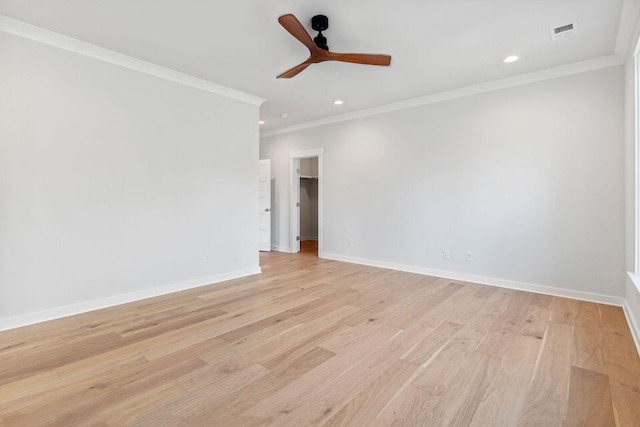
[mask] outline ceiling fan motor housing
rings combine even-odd
[[[328,17],[324,15],[317,15],[313,17],[312,18],[311,22],[313,30],[318,31],[323,31],[327,30],[329,26]]]
[[[312,29],[319,32],[317,36],[314,39],[314,43],[320,48],[328,51],[329,49],[326,37],[323,36],[321,32],[327,30],[329,26],[328,17],[324,15],[315,15],[311,20]]]

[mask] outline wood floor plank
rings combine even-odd
[[[428,327],[434,327],[441,323],[453,310],[456,310],[461,300],[477,293],[477,288],[466,286],[462,286],[458,291],[431,309],[426,311],[422,316],[415,320],[415,322]],[[440,279],[434,283],[439,283],[450,284],[451,280]],[[490,295],[486,298],[495,298],[495,296]]]
[[[439,350],[443,348],[456,334],[463,326],[463,325],[447,321],[444,321],[434,329],[421,341],[408,351],[400,358],[419,365],[424,363],[430,358]]]
[[[317,246],[303,242],[301,254],[261,253],[262,273],[0,333],[0,426],[135,425],[141,426],[188,425],[260,426],[267,425],[441,426],[594,425],[640,426],[640,360],[621,308],[317,258]]]
[[[490,330],[481,342],[476,349],[476,352],[496,358],[501,358],[516,335],[505,331],[496,331]]]
[[[278,425],[291,426],[323,424],[361,391],[370,384],[404,354],[422,340],[428,332],[420,328],[411,328],[400,331],[374,352],[368,355],[337,378],[326,384],[323,388],[316,391],[312,399],[289,413],[280,415],[277,419],[271,421]]]
[[[549,295],[539,294],[535,294],[531,304],[543,308],[547,308],[548,310],[550,306],[554,298],[555,297],[553,297]]]
[[[517,333],[526,322],[529,305],[533,298],[533,294],[524,292],[517,291],[512,294],[506,309],[496,319],[490,329],[497,332]]]
[[[200,389],[194,393],[188,394],[161,407],[136,420],[135,425],[173,426],[182,423],[188,423],[199,416],[202,411],[206,411],[209,407],[224,399],[226,395],[230,394],[241,388],[258,380],[268,374],[269,370],[257,364],[254,364],[232,374],[210,385]]]
[[[507,427],[516,425],[528,391],[541,344],[541,339],[519,335],[514,338],[502,358],[493,382],[488,386],[480,403],[470,422],[469,426],[502,426]]]
[[[229,393],[226,397],[217,403],[210,402],[210,406],[206,410],[202,410],[197,416],[191,418],[192,424],[203,425],[215,418],[221,425],[234,425],[237,419],[241,417],[242,413],[301,376],[335,356],[336,354],[319,347],[314,347],[288,365],[280,365],[263,377],[261,381],[249,384],[233,393]]]
[[[580,302],[579,312],[575,322],[574,329],[575,350],[574,354],[575,358],[573,365],[584,369],[601,373],[607,375],[607,370],[604,358],[604,335],[600,321],[600,310],[598,305],[594,303],[584,302]]]
[[[63,402],[67,394],[74,388],[82,390],[86,394],[91,394],[96,389],[95,385],[102,384],[97,379],[107,376],[112,382],[117,380],[117,375],[113,375],[113,372],[121,372],[146,365],[149,360],[138,354],[128,354],[122,357],[99,358],[91,358],[56,369],[31,376],[18,381],[0,386],[0,413],[6,413],[29,407],[42,408],[49,400],[54,399],[57,406],[64,406]],[[87,365],[84,361],[91,361],[96,363]]]
[[[573,341],[573,332],[571,326],[563,323],[550,322],[547,328],[531,383],[518,424],[523,426],[560,425],[567,417]]]
[[[567,298],[555,297],[550,306],[550,316],[549,321],[564,324],[573,325],[580,309],[580,302],[576,300],[572,300]]]
[[[480,312],[474,314],[469,322],[457,331],[443,347],[434,352],[420,367],[407,385],[385,406],[380,415],[383,418],[394,420],[406,418],[412,423],[418,423],[433,422],[431,415],[439,400],[450,390],[450,386],[456,377],[461,366],[467,365],[471,359],[471,355],[499,316],[504,312],[509,304],[511,294],[505,293],[496,293],[490,297],[488,302]]]
[[[549,309],[532,303],[527,309],[524,322],[518,333],[518,334],[532,337],[542,339],[548,323],[550,313]]]
[[[571,372],[569,402],[569,411],[566,424],[569,426],[582,426],[587,425],[595,427],[603,427],[615,425],[615,421],[610,391],[609,382],[607,375],[577,367],[572,367]]]
[[[27,354],[20,352],[17,354],[11,354],[0,357],[0,385],[20,379],[33,374],[65,365],[74,361],[107,351],[124,345],[126,341],[123,337],[116,333],[111,332],[99,335],[77,342],[62,346],[47,346]]]
[[[499,363],[498,359],[480,353],[474,352],[466,364],[461,368],[448,390],[429,412],[427,419],[436,419],[440,424],[445,425],[468,426],[482,400],[487,389],[495,377]]]
[[[49,425],[85,425],[96,424],[96,420],[107,405],[111,407],[127,402],[131,403],[140,398],[142,393],[158,388],[162,388],[180,376],[204,365],[200,359],[192,359],[175,364],[141,377],[134,381],[130,380],[95,396],[91,398],[74,399],[67,408],[52,416],[51,413],[55,411],[55,406],[51,405],[47,410],[31,411],[27,413],[22,411],[10,415],[10,424],[21,425],[38,425],[42,424]],[[105,385],[101,383],[98,387]],[[9,418],[5,417],[5,422]]]
[[[380,327],[359,342],[354,344],[323,364],[289,384],[279,391],[256,405],[244,414],[257,418],[268,419],[276,419],[280,414],[285,414],[311,399],[315,393],[334,378],[339,376],[373,352],[382,346],[399,331],[394,328],[386,326]]]
[[[634,387],[640,385],[640,358],[637,352],[633,341],[627,339],[627,331],[628,329],[624,315],[620,307],[605,306],[600,306],[601,314],[601,324],[603,335],[603,356],[609,378],[615,383]]]
[[[371,384],[366,387],[336,413],[330,416],[324,426],[358,426],[373,425],[376,420],[376,416],[404,383],[408,380],[418,367],[416,364],[401,360],[397,360]]]
[[[640,425],[640,401],[640,389],[636,386],[631,386],[610,382],[610,391],[612,398],[612,402],[616,426],[636,426]]]

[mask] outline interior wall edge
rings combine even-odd
[[[631,308],[629,307],[629,303],[627,298],[625,298],[622,307],[633,339],[637,350],[640,356],[640,327],[639,327],[635,317],[633,316]]]
[[[0,318],[0,331],[12,329],[71,316],[155,297],[204,286],[262,273],[260,266],[226,273],[179,282],[166,285],[89,301],[53,308],[38,312],[33,312],[5,318]]]
[[[616,40],[614,51],[618,54],[626,58],[632,48],[633,35],[640,19],[640,2],[637,0],[623,0],[620,18],[620,23]]]
[[[433,269],[426,267],[415,266],[383,261],[333,254],[324,252],[318,256],[321,258],[400,271],[420,274],[442,278],[510,289],[518,290],[574,299],[578,300],[622,307],[625,301],[624,297],[620,296],[599,294],[556,287],[546,285],[527,283],[497,278],[459,273],[450,271]]]
[[[299,124],[267,131],[260,134],[260,139],[299,131],[322,126],[396,111],[413,108],[496,91],[548,80],[589,72],[622,65],[626,62],[624,56],[614,54],[585,61],[534,72],[494,81],[410,99],[403,101],[328,117]]]
[[[554,296],[621,307],[635,344],[639,356],[640,354],[640,329],[633,315],[626,298],[622,297],[591,293],[560,288],[543,285],[519,282],[496,278],[485,277],[434,269],[352,257],[326,253],[322,253],[318,255],[321,258],[400,271],[427,275],[442,278],[503,288],[537,293]]]
[[[0,14],[0,31],[62,49],[105,62],[194,88],[202,90],[236,100],[258,106],[265,102],[265,99],[227,87],[152,63],[145,61],[70,37],[8,17]]]

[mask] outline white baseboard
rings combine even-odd
[[[631,309],[629,306],[626,298],[622,307],[630,330],[639,355],[640,355],[640,329]]]
[[[70,316],[122,304],[203,286],[261,273],[260,267],[250,268],[186,281],[109,297],[50,309],[43,311],[25,314],[17,316],[5,318],[0,318],[0,331],[16,328],[42,322]]]
[[[568,298],[617,306],[623,306],[625,300],[621,297],[572,290],[542,285],[519,282],[508,280],[488,277],[472,275],[428,268],[360,258],[325,253],[321,253],[318,257],[334,260],[359,264],[438,277],[448,279],[518,290]]]
[[[275,246],[275,245],[270,248],[274,251],[289,253],[291,253],[291,251],[289,247],[279,246]]]
[[[346,256],[326,253],[319,253],[320,258],[352,263],[426,275],[467,282],[550,295],[622,307],[625,316],[637,351],[640,356],[640,328],[629,306],[626,298],[565,289],[543,285],[533,284],[466,274],[420,267]]]

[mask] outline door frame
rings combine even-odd
[[[268,165],[269,173],[268,189],[269,199],[269,205],[266,209],[266,214],[268,217],[268,225],[269,229],[268,234],[268,243],[266,248],[263,248],[260,246],[262,241],[260,238],[260,217],[264,212],[260,206],[260,194],[258,195],[259,207],[258,205],[259,224],[259,228],[258,232],[259,238],[259,252],[270,252],[272,245],[272,223],[271,225],[272,217],[272,205],[271,182],[271,159],[259,159],[258,163],[258,167],[259,171],[263,162]],[[258,183],[260,183],[260,172],[258,178]]]
[[[295,195],[299,193],[299,171],[296,171],[296,163],[301,159],[318,157],[318,257],[322,257],[323,253],[323,188],[324,184],[323,179],[323,162],[324,148],[314,148],[309,150],[291,151],[289,155],[290,173],[289,204],[289,244],[290,252],[295,253],[299,252],[300,248],[300,242],[295,238],[298,236],[300,220],[299,215],[299,210],[295,203],[300,202]],[[296,185],[298,189],[296,193]]]

